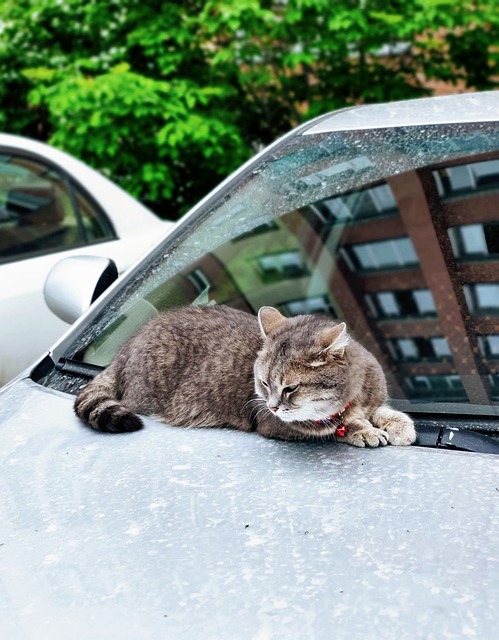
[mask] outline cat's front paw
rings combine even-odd
[[[340,441],[359,447],[375,447],[388,445],[389,439],[389,434],[381,429],[372,426],[359,428],[350,430]]]
[[[393,409],[387,406],[382,406],[375,411],[372,418],[374,424],[380,428],[387,432],[389,443],[396,446],[407,446],[413,444],[416,439],[416,432],[414,423],[410,417],[404,413]]]

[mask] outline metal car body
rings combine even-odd
[[[360,107],[329,114],[296,129],[250,161],[198,205],[146,257],[107,290],[45,357],[0,392],[0,451],[2,467],[0,617],[5,638],[349,638],[496,638],[499,619],[499,426],[496,388],[499,265],[495,231],[499,185],[499,93],[484,93]],[[288,313],[321,312],[346,321],[353,335],[380,358],[387,374],[393,406],[411,412],[420,434],[416,446],[361,449],[332,441],[289,443],[224,429],[182,429],[145,417],[145,429],[133,434],[107,435],[85,428],[73,414],[74,393],[110,360],[123,341],[158,311],[182,304],[222,304],[253,311],[269,303]]]
[[[172,223],[161,220],[148,209],[104,176],[70,155],[50,146],[28,138],[0,133],[0,386],[14,377],[50,347],[67,329],[68,325],[48,310],[43,298],[43,284],[51,268],[64,256],[87,254],[112,258],[121,274],[163,236]]]

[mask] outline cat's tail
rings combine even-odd
[[[143,427],[143,422],[137,415],[120,404],[117,398],[117,378],[114,370],[113,363],[86,385],[76,398],[74,409],[78,417],[91,427],[99,431],[113,433],[119,433],[136,431]]]

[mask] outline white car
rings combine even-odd
[[[67,330],[68,324],[55,316],[48,308],[43,299],[43,284],[52,266],[63,257],[81,254],[112,258],[120,274],[162,237],[173,223],[162,220],[116,185],[80,161],[59,150],[34,140],[7,134],[0,134],[0,386],[17,375]]]

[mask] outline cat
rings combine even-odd
[[[208,305],[177,308],[161,313],[141,328],[138,333],[123,345],[110,365],[83,388],[75,402],[75,412],[89,426],[104,432],[128,432],[140,429],[144,424],[137,414],[150,415],[169,424],[186,427],[207,427],[224,426],[283,440],[297,440],[331,437],[354,446],[411,445],[416,437],[413,421],[405,414],[386,405],[387,389],[383,370],[374,356],[348,335],[345,323],[336,323],[325,316],[305,315],[288,318],[272,307],[262,307],[256,316],[224,306]]]

